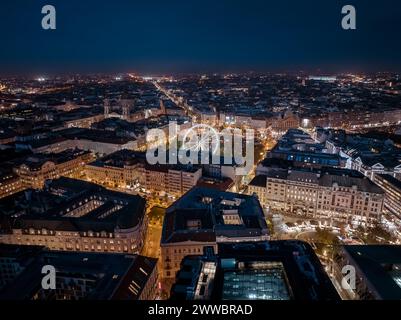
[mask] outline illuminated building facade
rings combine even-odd
[[[380,220],[384,203],[384,192],[376,185],[356,171],[326,168],[318,171],[295,169],[277,172],[270,172],[263,177],[256,177],[249,187],[249,194],[258,194],[262,204],[276,210],[319,219],[325,219],[340,223],[351,223],[357,225],[368,226]],[[266,188],[262,187],[266,180]]]
[[[18,192],[24,189],[25,187],[20,177],[11,171],[1,172],[0,170],[0,198],[6,197],[13,194]]]
[[[166,193],[178,196],[183,194],[195,186],[202,175],[202,169],[189,166],[173,165],[148,165],[146,159],[146,154],[142,152],[138,152],[127,150],[121,150],[95,162],[87,164],[85,170],[87,178],[91,181],[116,187],[124,187],[137,185],[151,192]]]
[[[272,122],[271,128],[274,135],[280,135],[286,132],[290,129],[297,128],[300,126],[300,120],[298,116],[293,113],[289,111],[288,111],[282,116],[280,116]]]
[[[38,189],[42,188],[46,180],[51,179],[56,179],[62,176],[73,177],[78,177],[83,174],[86,163],[91,161],[93,158],[92,152],[73,149],[75,150],[70,149],[59,153],[53,154],[39,154],[31,156],[26,159],[14,168],[15,173],[20,177],[22,183],[25,187]]]

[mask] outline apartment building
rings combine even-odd
[[[6,170],[2,171],[0,169],[0,199],[8,196],[18,192],[24,189],[25,188],[20,177],[10,170]]]
[[[146,201],[142,197],[108,190],[97,185],[83,181],[67,178],[61,178],[52,182],[43,190],[37,190],[29,189],[4,199],[0,203],[0,211],[4,216],[3,232],[0,236],[0,243],[24,245],[38,245],[45,246],[52,250],[63,251],[73,251],[137,253],[142,249],[147,225],[145,210]]]
[[[88,180],[100,184],[116,187],[124,187],[133,185],[138,182],[144,184],[146,180],[145,171],[143,168],[143,163],[145,160],[145,155],[144,153],[123,149],[125,150],[118,151],[93,162],[86,164],[85,169],[85,174]]]
[[[39,189],[43,187],[44,183],[47,179],[56,179],[62,176],[74,177],[78,177],[83,174],[85,164],[93,160],[93,156],[90,152],[77,149],[69,149],[58,153],[48,154],[38,154],[30,156],[18,164],[17,164],[13,171],[20,177],[22,183],[25,187]]]
[[[185,193],[195,186],[202,176],[202,169],[188,166],[174,165],[175,166],[161,165],[152,165],[154,166],[145,165],[146,182],[145,187],[147,190],[161,193],[165,192],[171,195],[179,196]]]
[[[368,226],[380,220],[384,203],[384,192],[375,184],[358,172],[350,170],[327,168],[319,170],[299,169],[271,171],[263,177],[256,177],[250,185],[248,192],[257,194],[263,205],[267,206],[271,209],[297,215],[326,220],[339,223],[350,223],[355,225]],[[264,178],[267,183],[263,189]]]
[[[85,170],[86,176],[90,181],[115,187],[139,186],[151,192],[166,193],[176,196],[182,195],[196,185],[202,174],[202,169],[190,166],[176,165],[148,165],[146,159],[146,153],[128,150],[121,150],[94,162],[87,164]]]

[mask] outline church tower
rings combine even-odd
[[[109,117],[110,109],[110,100],[108,99],[104,99],[104,117],[107,118]]]
[[[133,107],[133,100],[127,99],[121,99],[120,102],[122,110],[122,118],[125,120],[129,120],[131,112],[131,108]]]

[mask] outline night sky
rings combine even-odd
[[[134,72],[152,74],[187,72],[283,71],[313,70],[332,71],[401,71],[401,1],[397,0],[273,0],[130,0],[0,0],[1,45],[0,50],[0,74],[47,74],[67,72]],[[355,5],[357,12],[357,31],[344,31],[341,27],[341,7],[346,4]],[[41,29],[41,7],[46,4],[55,5],[57,12],[57,30],[51,31]]]

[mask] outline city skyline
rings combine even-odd
[[[272,300],[334,302],[337,307],[342,300],[401,300],[401,57],[401,42],[395,39],[401,27],[401,2],[394,0],[271,1],[263,0],[173,0],[169,1],[97,0],[17,0],[0,2],[1,47],[0,54],[0,301],[21,300],[128,300],[136,316],[173,316],[254,315],[267,312]],[[149,302],[132,304],[135,299]]]
[[[0,78],[0,262],[7,267],[0,269],[0,299],[151,299],[237,299],[290,300],[387,299],[400,296],[397,256],[401,239],[401,115],[400,102],[401,80],[397,74],[379,73],[368,75],[345,74],[326,76],[299,74],[246,73],[215,75],[196,74],[177,77],[151,77],[132,74],[36,78]],[[364,254],[389,254],[383,260],[392,264],[381,269],[378,280],[370,284],[371,272],[357,274],[364,280],[351,291],[342,284],[342,268],[352,266],[355,245],[369,247]],[[55,251],[54,262],[68,277],[64,278],[54,274],[56,285],[52,292],[40,285],[40,278],[36,273],[51,254]],[[87,279],[95,286],[89,286],[76,277],[75,267],[89,272]],[[130,258],[113,274],[112,264],[122,253]],[[97,276],[99,258],[110,262],[102,268],[108,276],[105,280]],[[30,266],[23,272],[9,267],[12,260]],[[258,277],[265,279],[247,295],[247,286],[258,282]],[[310,287],[312,275],[315,294],[310,295],[302,286]],[[98,266],[88,269],[79,261],[92,261]],[[241,250],[249,251],[251,246],[254,257],[243,257]],[[142,264],[147,268],[138,279],[135,274]],[[101,285],[108,280],[113,290],[115,295]],[[188,267],[195,282],[187,284]],[[362,268],[368,268],[363,259],[354,262]],[[176,161],[177,152],[189,161]],[[26,261],[24,251],[35,259]],[[215,285],[215,290],[207,290],[205,285]],[[28,278],[34,279],[25,287]],[[195,295],[186,295],[189,289]]]

